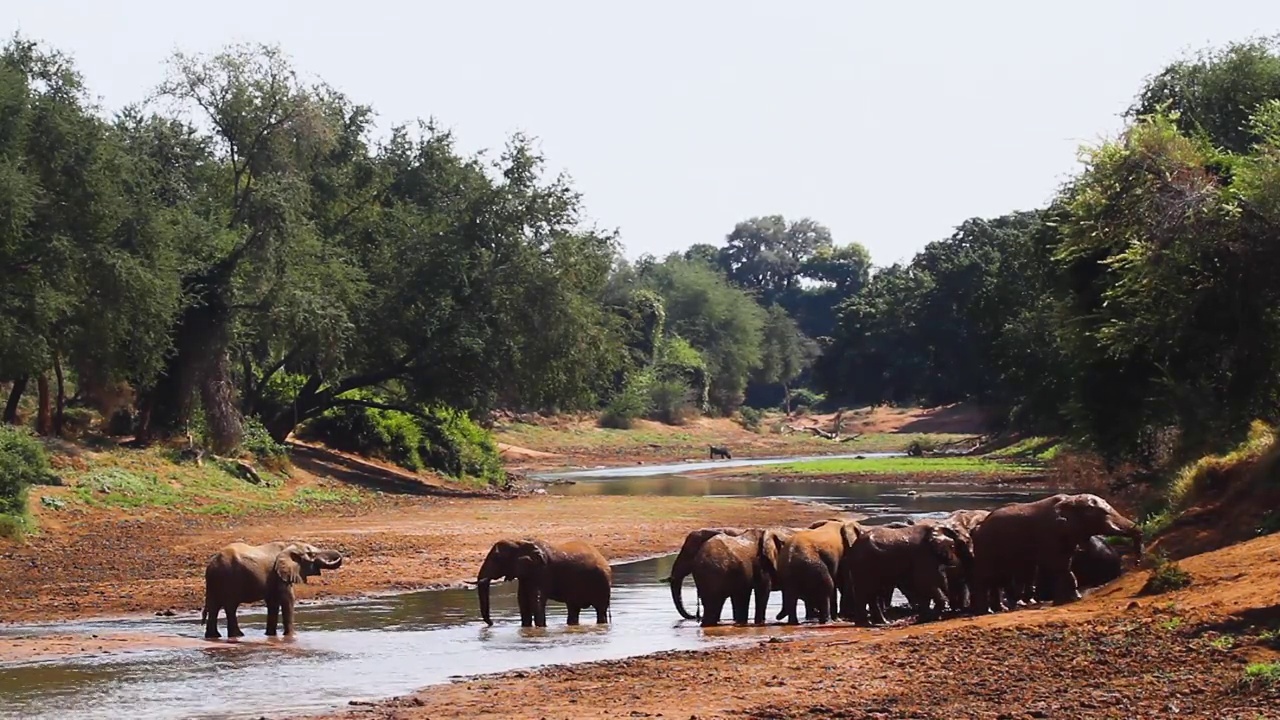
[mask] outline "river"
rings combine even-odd
[[[405,693],[455,677],[555,664],[620,658],[665,650],[691,649],[794,630],[780,626],[702,629],[693,621],[682,621],[674,611],[667,588],[658,581],[669,573],[673,555],[616,565],[611,625],[595,626],[592,612],[584,613],[584,624],[572,629],[564,625],[563,605],[550,604],[547,628],[519,628],[513,582],[493,586],[493,628],[481,623],[474,590],[445,590],[408,593],[352,602],[299,606],[301,632],[291,640],[262,637],[263,613],[240,613],[248,635],[236,642],[208,642],[197,649],[171,648],[40,662],[0,664],[0,718],[59,719],[142,717],[158,720],[196,718],[257,718],[267,714],[329,710],[354,699],[376,699]],[[820,502],[869,515],[868,522],[941,515],[958,508],[991,508],[1004,503],[1043,496],[1048,493],[954,485],[888,485],[724,480],[676,475],[711,463],[683,463],[558,473],[554,477],[574,479],[574,484],[554,485],[547,491],[559,494],[649,494],[778,497]],[[189,617],[144,618],[2,628],[0,638],[46,634],[138,632],[200,639],[204,628]],[[715,467],[754,465],[795,459],[715,462]],[[769,616],[776,612],[779,595],[771,597]]]

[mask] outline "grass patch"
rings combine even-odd
[[[1192,583],[1192,577],[1175,562],[1170,560],[1162,553],[1156,553],[1151,556],[1151,569],[1150,576],[1139,593],[1146,595],[1160,594],[1186,588]]]
[[[1273,662],[1263,663],[1259,662],[1247,665],[1239,682],[1238,689],[1246,691],[1266,690],[1280,688],[1280,662]]]
[[[0,537],[16,542],[20,542],[30,535],[34,533],[36,528],[34,519],[24,514],[0,514]]]
[[[1185,467],[1177,473],[1166,492],[1166,500],[1169,507],[1177,512],[1189,506],[1200,493],[1227,475],[1230,470],[1242,464],[1259,460],[1275,443],[1275,429],[1259,420],[1252,424],[1246,441],[1224,455],[1208,455]]]
[[[845,458],[820,459],[751,468],[751,472],[808,476],[825,475],[984,475],[1028,473],[1039,469],[1031,466],[1002,462],[997,462],[975,457],[949,457],[927,458],[895,457],[891,458],[867,458],[863,459]]]
[[[1230,635],[1222,635],[1212,639],[1209,643],[1210,646],[1218,650],[1225,651],[1231,650],[1235,645],[1235,638]]]
[[[1063,449],[1063,444],[1058,438],[1042,436],[1031,436],[1008,446],[988,453],[984,456],[993,459],[1006,459],[1029,460],[1037,462],[1048,462],[1054,459]]]

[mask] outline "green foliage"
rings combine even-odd
[[[412,470],[419,471],[430,468],[459,479],[475,479],[489,483],[498,483],[503,476],[496,445],[489,433],[459,410],[437,407],[411,413],[398,410],[364,406],[359,403],[376,401],[367,395],[350,398],[351,402],[331,409],[308,424],[305,429],[306,435],[319,439],[334,448],[390,461]]]
[[[1183,589],[1191,585],[1192,577],[1175,562],[1170,560],[1163,553],[1157,552],[1151,555],[1149,560],[1150,574],[1139,594],[1161,594]]]
[[[642,370],[631,375],[622,389],[611,399],[601,416],[599,422],[602,427],[617,429],[630,429],[636,420],[645,416],[650,412],[652,399],[651,390],[654,383],[652,373]]]
[[[738,422],[745,428],[754,432],[760,432],[764,416],[764,411],[746,406],[739,408],[739,413]]]
[[[671,425],[682,425],[692,416],[695,410],[693,403],[693,390],[680,378],[656,379],[649,387],[649,406],[652,417],[656,420]]]
[[[1255,662],[1247,665],[1244,670],[1243,675],[1238,685],[1239,689],[1243,691],[1254,691],[1274,689],[1280,687],[1280,662]]]
[[[812,409],[822,404],[826,399],[824,395],[813,391],[807,388],[798,388],[790,391],[788,397],[788,403],[792,409]]]
[[[1167,506],[1175,512],[1186,509],[1207,488],[1221,481],[1228,473],[1243,471],[1273,449],[1276,444],[1275,429],[1265,423],[1255,422],[1251,427],[1248,437],[1239,445],[1226,453],[1207,455],[1181,469],[1170,484],[1165,497]]]
[[[254,455],[259,461],[270,462],[279,462],[287,458],[288,450],[284,444],[276,441],[270,434],[260,420],[254,417],[246,417],[244,423],[244,434],[241,441],[241,449]]]
[[[0,425],[0,515],[11,515],[20,517],[25,515],[27,490],[31,485],[44,482],[50,473],[50,469],[47,454],[42,444],[25,429],[12,426]]]

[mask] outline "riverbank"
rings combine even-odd
[[[467,679],[450,685],[430,687],[417,694],[322,716],[326,720],[422,720],[446,717],[532,719],[537,718],[666,717],[786,719],[820,717],[895,719],[992,718],[1127,718],[1210,717],[1237,720],[1280,717],[1280,680],[1268,680],[1267,669],[1280,660],[1280,562],[1280,536],[1270,536],[1185,560],[1181,565],[1193,578],[1189,589],[1160,596],[1140,595],[1148,573],[1138,570],[1070,605],[874,630],[835,625],[782,636],[758,645],[706,651],[665,653],[617,661],[554,667]]]
[[[868,457],[815,459],[742,468],[713,469],[698,474],[725,480],[757,480],[766,478],[772,482],[905,484],[920,485],[949,485],[954,484],[1027,488],[1042,486],[1051,479],[1044,464],[1022,461],[993,460],[982,457],[945,457]]]
[[[578,538],[591,543],[613,561],[677,551],[686,533],[699,527],[721,525],[768,526],[806,523],[831,514],[829,509],[787,501],[692,497],[532,496],[504,498],[398,497],[369,500],[359,505],[294,514],[211,517],[158,509],[136,514],[100,510],[69,519],[20,545],[0,546],[0,577],[8,579],[0,593],[0,622],[39,622],[111,615],[164,612],[198,613],[203,602],[203,565],[214,552],[233,540],[255,543],[294,538],[342,551],[349,556],[343,567],[297,588],[300,600],[352,597],[373,593],[438,588],[473,578],[488,548],[500,537],[533,535],[554,541]]]

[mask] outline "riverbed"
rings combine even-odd
[[[597,627],[589,610],[578,628],[565,627],[563,606],[549,606],[549,628],[520,628],[512,583],[493,586],[493,628],[480,622],[475,591],[451,590],[416,592],[351,602],[300,606],[298,635],[292,639],[268,639],[262,636],[264,614],[240,612],[247,637],[234,641],[202,641],[203,628],[194,617],[145,618],[3,628],[0,638],[45,634],[130,632],[187,638],[199,644],[0,666],[0,718],[234,718],[326,710],[357,700],[397,695],[460,676],[554,664],[627,657],[665,650],[694,649],[805,629],[779,626],[704,629],[678,618],[662,579],[669,573],[671,555],[616,565],[612,623]],[[553,494],[682,495],[777,497],[817,503],[866,515],[869,523],[940,515],[958,508],[988,508],[1049,493],[956,485],[887,485],[723,480],[674,474],[671,466],[632,466],[572,474],[575,484],[550,486]],[[689,472],[702,463],[679,464],[678,471]],[[776,612],[779,595],[771,598],[769,618]],[[684,591],[692,604],[691,582]]]

